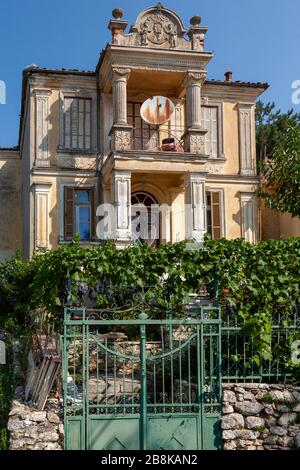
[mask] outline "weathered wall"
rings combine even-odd
[[[254,384],[223,384],[223,415],[222,420],[223,448],[226,450],[284,450],[300,448],[300,387],[296,387],[280,385]]]
[[[266,207],[261,200],[261,211],[262,239],[265,240],[272,239],[276,239],[281,236],[286,237],[300,237],[300,218],[294,217],[293,219],[289,213],[280,213],[272,210]]]
[[[294,217],[293,219],[289,213],[282,213],[284,214],[279,214],[280,235],[281,235],[285,237],[300,237],[300,217]]]
[[[14,253],[17,248],[21,249],[22,237],[21,219],[22,215],[21,206],[21,162],[19,152],[14,150],[0,150],[0,218],[1,222],[0,227],[0,260]]]

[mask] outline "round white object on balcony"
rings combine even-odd
[[[169,98],[162,96],[154,96],[154,97],[147,99],[142,105],[140,109],[140,113],[143,120],[149,124],[156,125],[160,125],[165,123],[170,120],[175,110],[175,107],[173,103]]]

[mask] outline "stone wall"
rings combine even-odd
[[[10,450],[62,450],[63,446],[64,426],[63,427],[62,413],[59,400],[55,399],[49,400],[44,411],[38,411],[24,404],[21,399],[15,399],[12,404],[12,407],[9,415],[8,428],[10,432]]]
[[[256,384],[223,384],[222,430],[224,450],[277,450],[300,449],[300,387],[278,385]]]

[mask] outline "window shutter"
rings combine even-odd
[[[205,135],[205,151],[210,157],[214,158],[218,158],[218,108],[215,106],[202,106],[201,111],[202,109],[202,126],[208,131]]]
[[[220,239],[221,237],[221,203],[220,198],[221,200],[221,195],[219,191],[218,192],[212,191],[211,194],[211,205],[212,227],[212,238],[215,239]]]
[[[92,188],[90,192],[91,198],[91,238],[94,239],[96,238],[96,193],[95,188]]]
[[[64,190],[64,207],[65,215],[64,219],[65,223],[64,224],[64,228],[65,240],[72,240],[74,231],[73,228],[73,219],[74,197],[74,190],[73,188],[65,187]]]

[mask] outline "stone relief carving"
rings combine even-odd
[[[190,152],[196,154],[205,154],[205,143],[204,136],[202,135],[198,135],[194,134],[196,135],[190,135],[189,140],[190,138]]]
[[[112,74],[116,76],[117,77],[123,77],[127,79],[125,80],[128,80],[131,70],[130,68],[118,67],[113,67],[112,70]]]
[[[131,149],[131,135],[129,131],[116,130],[114,133],[113,137],[114,143],[114,150],[120,151],[129,150]]]
[[[177,39],[177,30],[176,25],[166,16],[159,12],[153,14],[147,15],[143,20],[140,26],[140,37],[141,45],[148,45],[150,42],[157,45],[161,45],[169,41],[170,47],[176,47]]]
[[[224,166],[225,165],[219,164],[206,164],[205,168],[205,172],[206,171],[211,174],[219,174],[223,172]]]
[[[65,168],[73,168],[78,169],[95,170],[96,168],[96,158],[94,157],[88,156],[90,157],[85,157],[70,155],[72,156],[59,156],[58,159],[58,165]]]
[[[147,8],[140,13],[136,21],[130,29],[129,35],[125,33],[128,22],[123,19],[124,11],[121,9],[114,9],[112,13],[113,19],[111,19],[108,26],[112,33],[112,44],[126,45],[130,46],[174,48],[181,50],[191,50],[204,51],[204,39],[207,29],[201,25],[201,17],[197,15],[190,19],[190,28],[186,30],[180,17],[173,11],[165,7],[159,2],[156,6]]]

